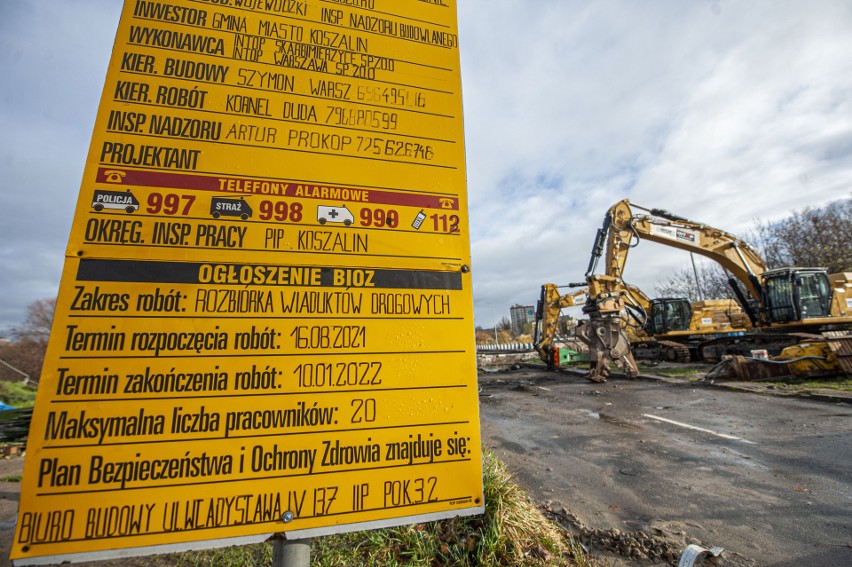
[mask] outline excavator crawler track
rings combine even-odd
[[[722,337],[703,342],[699,348],[702,360],[709,362],[718,362],[726,355],[752,356],[752,350],[766,350],[769,356],[777,356],[785,348],[807,340],[822,340],[822,335],[799,333],[762,332],[764,333],[752,333],[740,336]]]
[[[644,341],[631,344],[631,348],[635,357],[644,360],[662,360],[672,362],[685,363],[691,361],[690,348],[686,345],[672,341],[655,341]]]

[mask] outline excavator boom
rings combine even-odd
[[[594,247],[590,267],[597,264],[596,258],[606,252],[605,275],[623,281],[623,274],[630,249],[636,246],[639,240],[648,240],[704,256],[718,263],[747,289],[748,297],[740,292],[741,305],[754,323],[759,317],[758,303],[764,292],[758,275],[766,271],[765,263],[751,245],[736,236],[716,228],[681,217],[660,209],[648,209],[631,203],[627,200],[622,200],[609,209]],[[586,273],[587,279],[594,274],[592,269]],[[640,214],[634,213],[633,208],[646,212]]]

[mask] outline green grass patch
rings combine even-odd
[[[700,379],[704,377],[710,367],[708,366],[698,366],[687,363],[673,363],[650,364],[641,362],[637,362],[640,373],[677,378],[682,378],[692,381]]]
[[[20,482],[22,477],[20,474],[16,474],[18,475],[9,475],[0,477],[0,482]]]
[[[12,382],[0,381],[0,400],[9,405],[17,407],[33,407],[35,403],[36,393],[35,389],[25,386],[18,382]]]
[[[593,565],[577,542],[565,536],[565,532],[545,518],[523,490],[515,484],[506,467],[487,451],[483,456],[485,515],[448,519],[429,523],[342,534],[316,538],[312,542],[311,567],[348,567],[354,565],[392,567],[421,567],[444,566],[470,567],[527,566],[588,566]],[[272,543],[179,554],[172,565],[188,567],[258,567],[271,565]]]
[[[763,382],[763,383],[776,386],[780,388],[793,388],[804,391],[809,390],[827,389],[837,391],[848,392],[852,392],[852,379],[843,376],[838,377],[824,378],[820,379],[814,378],[790,378],[784,381]]]
[[[640,372],[660,375],[665,376],[690,378],[702,376],[706,374],[706,370],[702,369],[688,368],[670,368],[648,367],[644,367],[640,366]]]
[[[211,550],[187,552],[170,556],[175,561],[171,564],[180,567],[269,567],[272,563],[272,543],[266,542],[258,544],[230,547]]]
[[[528,497],[513,481],[505,466],[487,451],[483,457],[485,515],[450,519],[424,524],[345,534],[314,540],[312,563],[320,567],[342,567],[355,564],[380,565],[389,567],[446,565],[463,566],[544,565],[575,565],[568,558],[571,552],[569,543],[555,526],[542,515]]]

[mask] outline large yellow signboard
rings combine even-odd
[[[123,10],[73,222],[54,324],[30,432],[12,559],[22,565],[68,558],[101,558],[231,544],[281,532],[295,538],[478,513],[483,511],[456,11],[452,0],[127,0]]]

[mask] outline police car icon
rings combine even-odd
[[[340,223],[346,226],[350,226],[354,221],[354,215],[344,206],[342,205],[338,207],[334,206],[317,206],[317,221],[322,225],[329,223]]]
[[[130,191],[131,190],[123,191],[95,190],[93,198],[92,207],[94,210],[99,212],[105,209],[116,210],[123,210],[128,213],[133,213],[139,209],[140,203]]]

